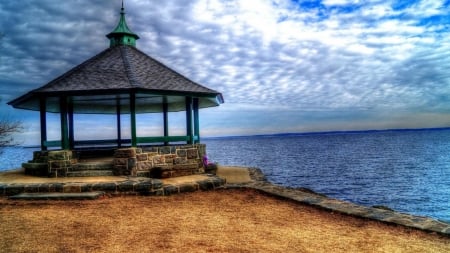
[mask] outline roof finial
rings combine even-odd
[[[110,47],[113,47],[119,45],[124,45],[135,46],[136,42],[135,41],[140,38],[139,37],[139,36],[132,32],[128,27],[125,20],[124,3],[123,5],[124,0],[122,0],[122,5],[121,9],[119,22],[115,29],[110,33],[106,35],[110,40]]]

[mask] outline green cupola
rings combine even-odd
[[[109,39],[110,39],[110,47],[113,47],[119,45],[127,45],[135,47],[136,45],[136,40],[139,39],[139,36],[132,32],[127,25],[125,18],[125,14],[123,5],[122,1],[122,6],[120,14],[120,19],[118,24],[116,28],[110,33],[105,36]]]

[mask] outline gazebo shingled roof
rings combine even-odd
[[[135,90],[137,94],[137,113],[152,112],[161,112],[160,104],[163,97],[167,99],[169,106],[169,111],[181,111],[185,109],[184,100],[179,97],[188,95],[200,98],[199,104],[200,108],[216,106],[224,102],[221,93],[205,87],[192,81],[132,46],[118,45],[107,49],[77,66],[43,86],[28,93],[8,103],[16,108],[39,111],[39,97],[43,96],[48,97],[57,96],[63,94],[73,96],[74,108],[74,113],[116,113],[115,107],[118,94],[128,94],[130,90]],[[59,112],[59,101],[50,99],[47,103],[47,112]]]

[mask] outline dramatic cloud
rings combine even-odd
[[[138,48],[193,80],[223,93],[226,103],[218,108],[201,111],[202,132],[207,135],[224,135],[283,132],[450,126],[450,38],[448,14],[450,10],[448,1],[315,0],[305,1],[283,0],[210,0],[182,1],[125,0],[126,19],[131,29],[142,38],[136,42]],[[120,1],[90,1],[84,0],[64,2],[48,0],[29,1],[3,1],[0,5],[2,39],[0,49],[0,76],[1,112],[13,112],[4,103],[30,90],[42,85],[109,46],[105,37],[117,24]],[[20,112],[27,119],[34,116],[26,112]]]

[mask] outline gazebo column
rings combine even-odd
[[[63,96],[62,96],[58,99],[60,99],[60,104],[59,102],[60,110],[61,130],[61,148],[64,149],[69,149],[69,142],[68,123],[68,108],[67,97]]]
[[[186,128],[187,134],[185,134],[189,137],[189,141],[188,139],[187,144],[193,144],[193,138],[192,119],[192,97],[186,97]]]
[[[131,92],[130,95],[130,112],[131,130],[131,143],[132,147],[136,147],[137,145],[136,123],[136,96],[135,92]]]
[[[72,101],[70,98],[68,105],[68,122],[69,128],[68,126],[69,132],[69,147],[70,149],[74,149],[75,145],[74,134],[74,106]]]
[[[164,101],[163,104],[163,112],[164,130],[164,137],[168,137],[169,136],[168,119],[168,105],[167,101]],[[169,143],[170,142],[166,141],[165,140],[164,145],[168,145]],[[165,97],[164,100],[166,100]]]
[[[41,97],[40,100],[40,125],[41,149],[42,150],[44,151],[47,150],[47,145],[46,147],[45,143],[47,140],[47,135],[46,116],[46,99],[45,97]]]
[[[121,131],[121,109],[120,98],[117,98],[116,107],[117,125],[117,144],[119,148],[120,148],[122,144]]]
[[[198,136],[196,137],[199,138],[192,143],[199,143],[200,141],[200,137],[199,120],[199,100],[198,98],[194,98],[193,101],[194,119],[194,136]]]

